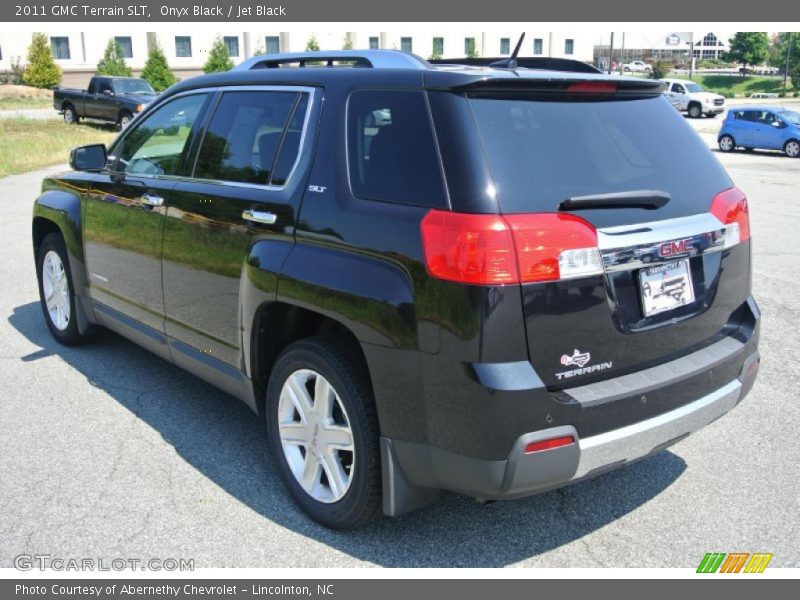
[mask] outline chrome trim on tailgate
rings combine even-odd
[[[639,268],[651,263],[683,256],[693,256],[724,250],[726,227],[709,212],[696,215],[652,222],[604,228],[597,231],[598,244],[606,272]],[[686,251],[678,251],[664,257],[660,251],[662,244],[673,242],[688,242]]]

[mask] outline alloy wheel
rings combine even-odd
[[[47,311],[52,324],[60,331],[66,330],[69,325],[71,315],[69,289],[69,285],[66,272],[59,254],[51,250],[45,255],[42,265],[42,284]]]

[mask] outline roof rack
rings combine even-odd
[[[516,58],[516,62],[517,68],[585,73],[601,73],[601,71],[592,66],[577,60],[560,58],[546,57],[532,57],[530,58]],[[431,65],[440,66],[453,65],[479,67],[486,67],[499,68],[491,63],[499,62],[502,58],[495,58],[481,57],[479,58],[435,59],[428,60]]]
[[[340,63],[348,63],[346,66],[368,68],[384,68],[425,70],[430,68],[430,64],[419,56],[396,50],[337,50],[335,51],[314,51],[260,55],[247,59],[233,69],[237,71],[268,68],[285,68],[290,66],[307,67],[305,66],[326,67],[345,66]]]

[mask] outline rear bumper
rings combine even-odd
[[[506,460],[488,460],[466,456],[429,445],[382,438],[382,460],[384,468],[384,512],[389,515],[403,514],[430,501],[441,488],[488,500],[519,498],[562,486],[618,468],[666,448],[719,418],[736,406],[749,391],[754,383],[760,359],[758,352],[748,345],[725,340],[721,343],[655,368],[573,390],[580,402],[613,402],[615,398],[638,393],[646,403],[647,394],[663,383],[662,377],[680,378],[693,366],[713,372],[713,368],[731,354],[740,355],[745,351],[739,376],[699,398],[674,409],[635,423],[581,438],[574,426],[566,425],[530,432],[518,437]],[[526,446],[532,442],[563,436],[573,436],[574,444],[540,452],[525,453]]]

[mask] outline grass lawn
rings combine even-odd
[[[21,119],[0,119],[0,177],[38,169],[68,161],[70,151],[73,147],[94,143],[110,144],[117,134],[113,125],[97,125],[91,124],[69,125],[59,121]]]
[[[749,75],[744,78],[739,75],[709,74],[701,74],[695,73],[692,79],[708,91],[719,93],[731,93],[744,96],[759,92],[766,93],[779,93],[783,91],[783,77]],[[795,91],[792,87],[790,79],[787,83],[787,95],[791,95]],[[673,75],[677,78],[688,79],[688,75],[684,74]]]
[[[0,110],[34,109],[47,108],[52,108],[52,102],[53,92],[49,90],[40,89],[27,86],[6,84],[0,85]]]

